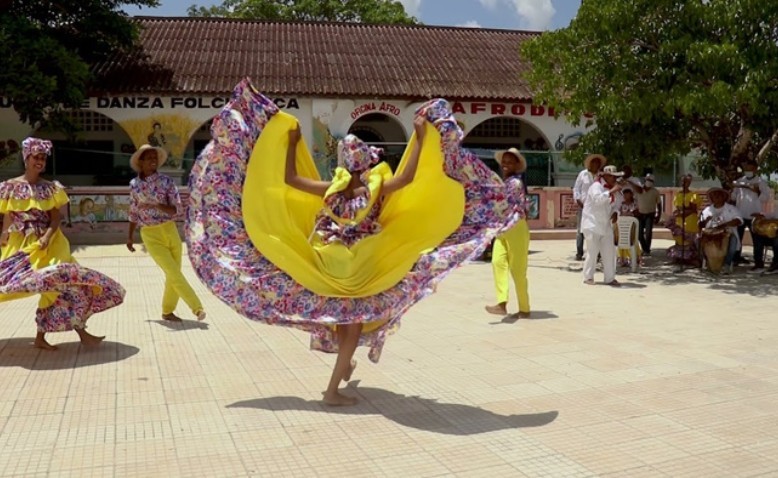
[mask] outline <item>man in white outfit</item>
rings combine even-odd
[[[747,160],[743,165],[744,175],[732,184],[733,189],[731,195],[743,221],[737,229],[740,245],[735,257],[735,264],[748,262],[742,256],[742,243],[746,228],[748,228],[755,244],[752,222],[754,214],[761,214],[765,204],[770,198],[770,187],[764,178],[757,175],[758,163],[753,160]],[[755,264],[750,271],[755,272],[762,272],[764,265]]]
[[[573,188],[573,196],[578,206],[576,222],[577,231],[576,244],[576,260],[583,260],[584,250],[584,236],[581,229],[582,212],[589,188],[597,179],[600,169],[606,165],[607,160],[603,155],[597,154],[590,154],[585,158],[584,163],[585,168],[578,175]]]
[[[585,284],[593,285],[598,254],[601,256],[605,281],[606,284],[616,287],[621,286],[615,278],[616,266],[616,249],[612,224],[616,222],[623,197],[621,193],[621,187],[617,182],[617,178],[621,177],[622,173],[616,171],[616,166],[606,166],[600,174],[598,179],[589,187],[582,214],[581,229],[585,239],[587,250],[583,271]]]

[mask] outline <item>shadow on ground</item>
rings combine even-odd
[[[360,395],[363,399],[354,407],[328,407],[318,400],[307,400],[291,396],[281,396],[241,401],[228,405],[227,408],[253,408],[274,411],[302,410],[349,415],[372,415],[379,414],[394,422],[407,427],[443,434],[456,435],[471,435],[509,429],[539,427],[546,425],[554,421],[558,415],[557,411],[529,414],[501,415],[473,406],[458,404],[441,403],[433,399],[402,395],[382,389],[363,387],[357,387],[359,381],[352,381],[347,388],[347,393]]]
[[[136,347],[116,342],[104,341],[98,348],[84,348],[79,341],[56,344],[59,350],[53,351],[46,351],[32,347],[34,338],[14,338],[0,340],[0,367],[20,367],[30,370],[59,370],[105,364],[122,361],[138,353],[140,349]]]
[[[201,322],[194,320],[189,320],[183,319],[180,321],[173,321],[158,319],[154,320],[147,320],[147,322],[159,324],[167,328],[171,331],[199,330],[208,330],[209,326],[207,322]]]
[[[745,266],[736,267],[733,275],[715,275],[705,270],[687,267],[682,270],[679,266],[666,263],[654,264],[641,270],[641,274],[633,276],[635,281],[645,284],[674,285],[683,285],[694,284],[707,286],[711,289],[730,294],[739,294],[757,297],[768,297],[778,294],[778,275],[767,276],[750,274],[746,273],[749,267]]]
[[[514,324],[517,322],[524,322],[536,320],[555,319],[559,316],[549,311],[531,311],[531,317],[527,319],[519,319],[518,314],[510,314],[504,317],[498,321],[489,322],[490,325],[510,324]]]

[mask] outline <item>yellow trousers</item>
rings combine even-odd
[[[498,303],[508,303],[509,275],[513,277],[520,312],[530,312],[530,307],[527,276],[530,235],[529,228],[526,220],[521,220],[518,224],[496,239],[492,250],[492,263],[496,293]]]
[[[172,220],[159,225],[142,227],[140,234],[146,249],[156,263],[163,271],[165,275],[165,286],[162,304],[162,311],[164,315],[173,313],[180,298],[184,301],[195,314],[203,309],[201,302],[181,271],[182,261],[182,242],[175,224]]]

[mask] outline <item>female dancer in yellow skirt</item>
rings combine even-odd
[[[478,256],[502,228],[512,226],[512,210],[505,184],[471,152],[460,147],[463,135],[445,100],[432,100],[415,111],[414,133],[396,172],[380,160],[380,152],[349,134],[338,143],[338,166],[331,181],[322,180],[300,134],[297,118],[280,111],[272,101],[255,90],[246,79],[237,86],[231,100],[215,119],[211,129],[214,140],[205,148],[190,173],[190,203],[187,213],[186,235],[190,259],[199,277],[219,298],[250,319],[302,329],[311,333],[311,349],[338,354],[324,399],[329,405],[350,405],[357,401],[337,391],[341,381],[349,381],[355,365],[351,359],[358,344],[370,347],[369,358],[377,363],[387,336],[399,328],[401,317],[411,306],[431,293],[446,274],[462,263]]]
[[[98,272],[78,266],[71,254],[69,243],[60,228],[61,215],[60,209],[68,203],[68,197],[60,183],[47,181],[40,176],[45,171],[47,157],[53,147],[51,142],[35,138],[26,138],[22,148],[25,172],[22,176],[0,183],[0,212],[3,216],[3,224],[0,236],[0,302],[41,294],[36,315],[38,330],[34,345],[45,350],[54,350],[58,348],[46,342],[45,333],[75,329],[83,345],[96,346],[105,338],[89,334],[86,330],[86,320],[95,313],[106,310],[122,303],[125,291],[119,284]]]
[[[131,156],[130,165],[139,175],[130,182],[129,235],[127,245],[129,251],[134,252],[134,234],[137,227],[141,227],[141,237],[148,252],[165,274],[165,285],[162,303],[162,319],[170,321],[181,322],[180,318],[174,314],[179,298],[184,300],[198,320],[204,320],[206,315],[201,302],[181,271],[182,243],[174,219],[182,209],[178,192],[172,179],[157,172],[158,166],[165,163],[167,152],[162,148],[143,145]]]
[[[492,264],[497,300],[497,305],[486,306],[487,312],[503,316],[507,314],[508,291],[510,282],[509,275],[513,278],[517,297],[519,311],[518,318],[530,318],[530,309],[527,273],[530,236],[529,228],[526,220],[527,214],[527,206],[523,183],[519,175],[525,171],[527,166],[526,160],[515,147],[505,151],[498,151],[495,156],[502,169],[504,181],[515,198],[513,202],[515,209],[514,213],[518,221],[516,225],[499,236],[495,240],[492,253]]]
[[[675,245],[670,247],[667,252],[668,257],[676,262],[700,266],[700,258],[697,246],[698,218],[701,207],[701,203],[698,195],[690,190],[693,178],[691,174],[686,174],[681,177],[682,190],[675,195],[673,202],[674,212],[667,225],[671,232],[675,241]]]

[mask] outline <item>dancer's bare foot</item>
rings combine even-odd
[[[343,378],[343,381],[348,382],[351,378],[353,373],[357,366],[357,361],[353,359],[352,358],[350,365],[350,366],[346,374]]]
[[[54,351],[58,349],[58,347],[52,345],[47,342],[42,334],[38,334],[35,339],[34,343],[34,347],[44,350],[50,351]]]
[[[351,397],[343,395],[338,392],[331,394],[324,392],[323,403],[329,406],[351,406],[355,405],[359,402],[355,397]]]
[[[175,313],[171,313],[169,314],[163,314],[162,317],[163,320],[174,322],[182,322],[182,319],[174,314]]]
[[[204,321],[206,318],[206,312],[203,310],[201,310],[197,312],[196,315],[198,321]]]
[[[518,319],[530,319],[531,317],[531,313],[529,312],[519,312],[517,315]]]
[[[485,309],[488,313],[496,315],[503,315],[503,316],[507,315],[507,308],[506,303],[499,303],[501,304],[486,306]]]
[[[589,285],[594,285],[595,283],[593,279],[585,279],[584,282],[584,284]]]
[[[90,334],[84,329],[76,329],[81,341],[83,346],[91,348],[99,346],[105,338],[104,336],[95,336]]]
[[[621,283],[614,279],[614,280],[607,284],[613,287],[621,287]]]

